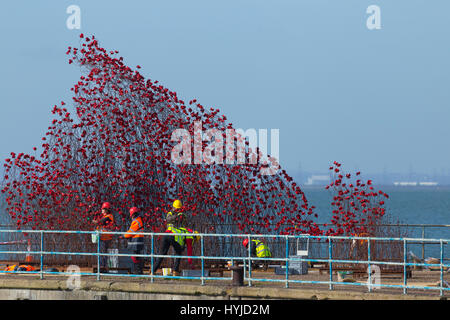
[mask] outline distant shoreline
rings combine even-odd
[[[418,191],[450,191],[450,185],[425,186],[406,186],[384,185],[377,185],[375,182],[373,185],[374,189],[380,190],[391,190],[393,189],[397,191],[399,190]],[[310,185],[300,184],[300,188],[303,189],[315,190],[319,190],[324,189],[322,190],[326,191],[325,186],[327,185]],[[327,190],[330,191],[331,193],[331,190]]]

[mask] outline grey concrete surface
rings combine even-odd
[[[78,289],[71,289],[68,285],[67,280],[55,279],[34,279],[2,278],[0,282],[0,300],[19,300],[23,299],[34,300],[143,300],[181,300],[185,299],[194,300],[203,300],[214,299],[227,300],[250,299],[309,299],[358,300],[415,300],[419,299],[430,300],[442,299],[439,295],[427,296],[410,294],[406,295],[371,292],[357,292],[290,288],[268,287],[251,287],[245,286],[241,287],[170,283],[152,283],[148,280],[138,281],[81,280]]]

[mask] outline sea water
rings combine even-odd
[[[374,188],[382,190],[390,196],[387,200],[384,196],[387,220],[391,223],[395,223],[411,225],[450,225],[450,186],[420,187],[388,187]],[[315,211],[318,215],[317,222],[322,223],[329,223],[331,219],[333,209],[331,205],[333,194],[330,190],[318,186],[316,187],[301,187],[306,196],[309,204],[316,207]],[[448,239],[450,243],[450,227],[440,227],[404,226],[400,228],[402,234],[410,238],[420,238],[424,235],[425,238],[437,239]],[[440,252],[440,243],[428,244],[425,247],[424,257],[434,257],[439,258]],[[417,257],[422,257],[422,245],[412,244],[408,244],[407,252],[412,251]],[[450,245],[444,245],[444,257],[450,257]]]

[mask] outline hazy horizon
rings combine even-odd
[[[52,118],[51,108],[63,100],[71,106],[71,88],[81,76],[79,67],[68,64],[65,52],[68,46],[78,46],[80,33],[94,35],[107,50],[117,50],[129,67],[141,66],[140,72],[146,77],[158,81],[185,101],[195,98],[204,106],[218,108],[236,128],[279,129],[281,165],[290,174],[299,170],[325,172],[334,161],[341,162],[348,171],[359,170],[367,174],[388,171],[406,173],[413,171],[430,174],[450,171],[450,127],[447,123],[449,116],[450,43],[446,41],[450,24],[447,18],[450,2],[437,0],[431,5],[417,1],[353,0],[337,2],[324,0],[263,2],[254,0],[214,3],[209,1],[121,2],[80,0],[75,3],[69,1],[49,2],[8,2],[1,5],[0,20],[3,47],[0,53],[2,72],[1,82],[0,134],[4,137],[0,144],[0,160],[7,158],[10,152],[34,154],[32,147],[39,147]],[[381,11],[381,30],[368,30],[366,7],[377,4]],[[69,30],[66,25],[69,14],[65,11],[73,3],[81,8],[81,29]]]

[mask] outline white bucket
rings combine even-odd
[[[91,234],[91,239],[92,243],[97,243],[98,241],[98,235],[96,234]]]
[[[119,251],[118,249],[108,249],[108,253],[111,254],[115,254],[111,256],[108,256],[108,267],[112,269],[117,269],[119,266],[119,257],[116,255],[120,252]],[[110,270],[111,273],[118,273],[118,270]]]
[[[171,268],[162,268],[163,276],[167,276],[171,275],[171,270],[172,272]]]

